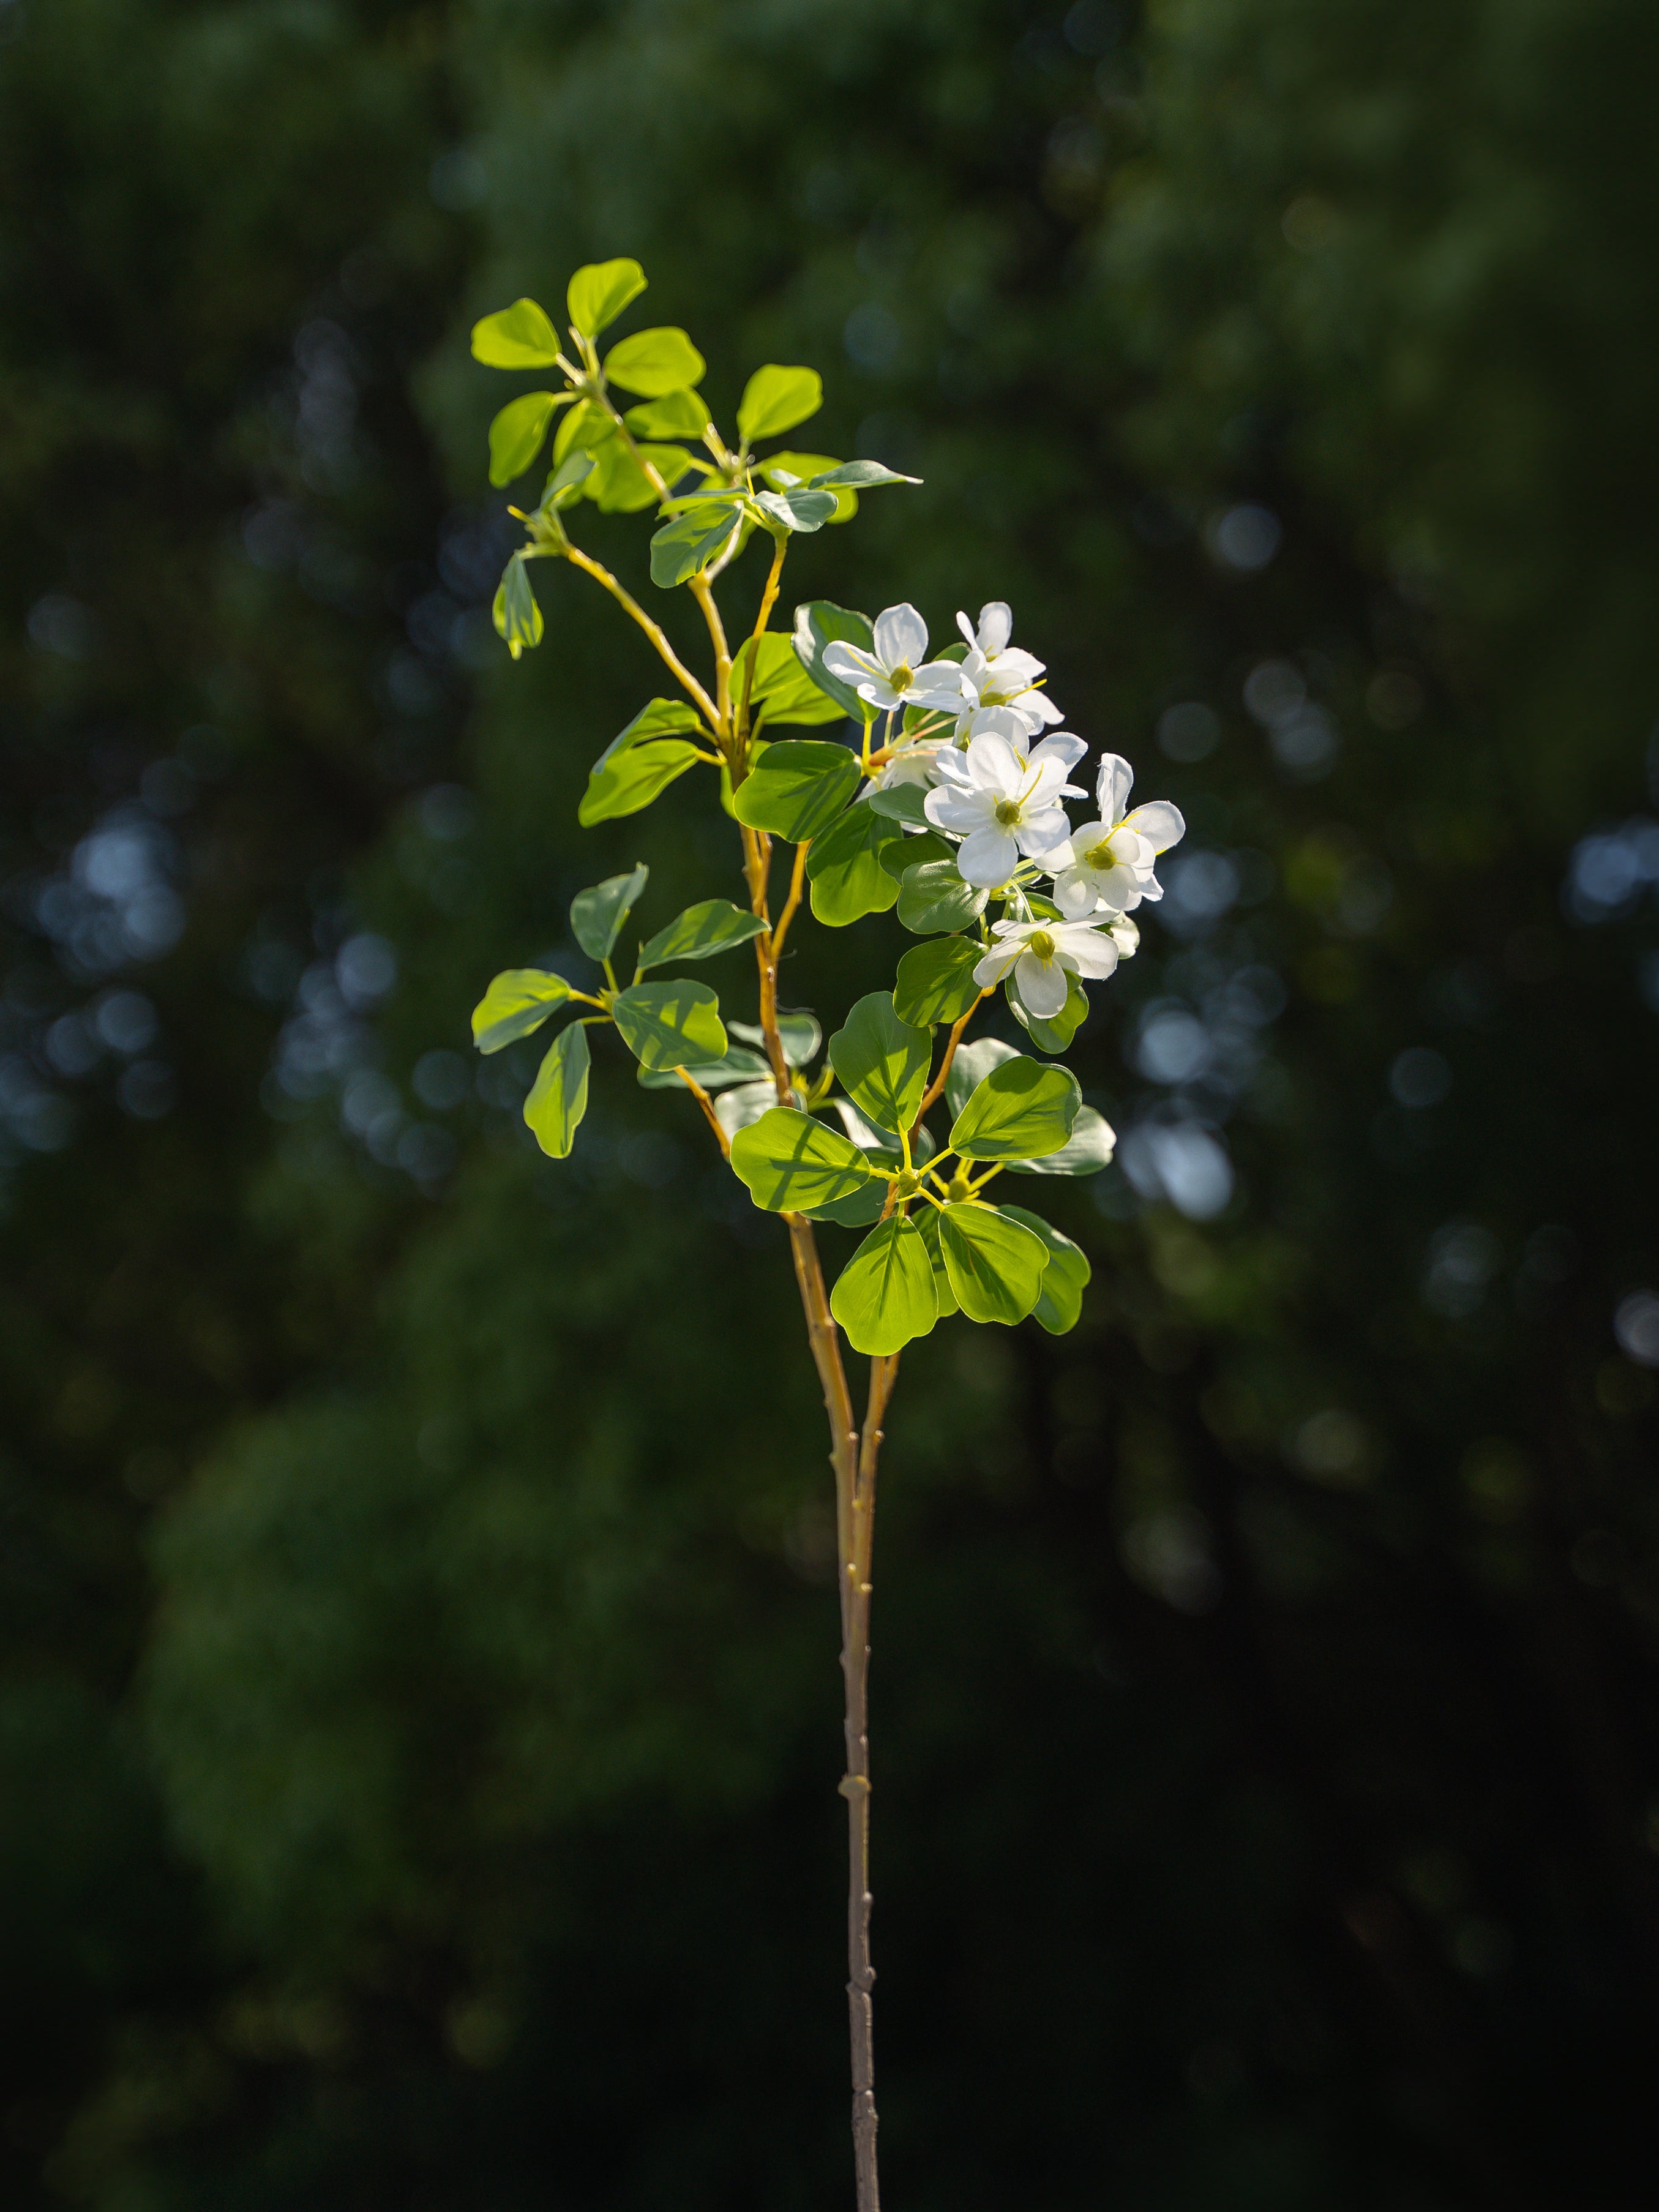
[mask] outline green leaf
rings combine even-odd
[[[812,842],[805,864],[813,915],[828,927],[842,927],[866,915],[889,910],[897,899],[899,884],[882,865],[881,854],[885,847],[904,839],[900,825],[875,813],[862,801],[852,805]]]
[[[994,1037],[983,1037],[959,1046],[946,1079],[945,1094],[946,1106],[953,1119],[958,1116],[979,1085],[994,1068],[1019,1056],[1016,1048]]]
[[[586,1026],[578,1021],[562,1030],[545,1055],[523,1109],[523,1117],[544,1152],[554,1158],[568,1158],[587,1104],[590,1054]]]
[[[586,497],[592,499],[603,513],[636,513],[658,503],[661,496],[641,463],[649,462],[670,488],[685,473],[690,457],[682,447],[641,446],[637,459],[621,439],[614,438],[597,449],[595,471],[584,488]]]
[[[923,480],[892,471],[881,463],[866,459],[857,459],[842,464],[811,480],[813,489],[833,489],[843,487],[858,489],[896,483],[920,484]]]
[[[729,1143],[743,1128],[750,1126],[779,1103],[775,1083],[769,1078],[753,1081],[725,1089],[714,1102],[715,1116]]]
[[[647,398],[661,398],[672,391],[698,385],[705,371],[705,362],[682,328],[662,326],[637,332],[619,342],[605,358],[604,372],[607,380]]]
[[[901,958],[891,999],[899,1018],[918,1028],[930,1028],[938,1023],[954,1023],[975,1004],[980,994],[972,971],[984,951],[975,940],[952,934],[913,948]]]
[[[535,392],[522,396],[503,406],[491,422],[489,435],[490,457],[489,480],[494,487],[505,487],[531,466],[540,451],[549,424],[561,400],[550,392]]]
[[[902,1147],[898,1134],[878,1127],[860,1112],[850,1099],[837,1097],[828,1103],[841,1121],[845,1133],[880,1166],[896,1172],[902,1166]],[[935,1148],[926,1127],[919,1130],[912,1151],[913,1165],[921,1166],[933,1156]]]
[[[918,935],[960,931],[985,910],[989,894],[964,882],[953,859],[933,860],[905,867],[898,905],[898,919],[902,926]]]
[[[756,465],[756,473],[774,490],[788,489],[793,483],[803,485],[840,465],[831,456],[786,452],[777,452]],[[844,523],[858,513],[857,492],[843,488],[833,488],[836,507],[830,520],[836,524]]]
[[[1032,1311],[1039,1297],[1049,1253],[1042,1238],[989,1205],[967,1202],[945,1205],[939,1217],[940,1245],[950,1283],[963,1312],[973,1321],[1012,1325]]]
[[[636,437],[646,439],[701,440],[711,420],[709,411],[700,393],[684,388],[668,392],[659,398],[634,406],[626,411],[623,421]]]
[[[617,437],[615,420],[605,410],[586,399],[574,404],[561,423],[554,441],[553,454],[556,463],[561,462],[574,449],[595,453]]]
[[[858,1147],[810,1115],[793,1108],[775,1107],[732,1141],[731,1164],[750,1190],[756,1204],[769,1211],[796,1211],[830,1206],[860,1190],[872,1174],[867,1160]]]
[[[788,739],[772,744],[733,795],[733,810],[738,821],[797,843],[806,842],[825,830],[846,807],[860,781],[859,759],[846,747],[822,741]]]
[[[635,745],[649,740],[688,732],[703,735],[703,725],[690,702],[658,697],[651,700],[611,742],[594,764],[596,772]]]
[[[649,867],[640,863],[629,873],[617,875],[578,894],[569,908],[572,929],[584,951],[598,962],[609,957],[629,911],[642,893],[648,880]],[[702,1054],[702,1058],[719,1058],[723,1044],[714,1052]]]
[[[685,1073],[692,1076],[705,1091],[714,1091],[733,1085],[754,1084],[771,1078],[768,1062],[760,1054],[731,1047],[720,1060],[685,1066]],[[645,1089],[684,1089],[678,1069],[656,1070],[640,1066],[635,1074],[639,1085]]]
[[[905,781],[884,787],[878,787],[868,794],[868,802],[876,811],[899,822],[926,830],[929,826],[925,810],[927,787],[915,781]]]
[[[957,1313],[961,1309],[945,1264],[939,1227],[940,1214],[936,1206],[923,1205],[915,1216],[917,1229],[927,1249],[934,1276],[934,1287],[939,1318],[943,1319]]]
[[[881,865],[900,886],[908,870],[939,862],[949,862],[954,870],[957,848],[930,830],[919,836],[908,835],[901,841],[882,848]]]
[[[822,376],[813,368],[768,364],[757,370],[748,380],[736,416],[738,434],[746,447],[759,440],[777,435],[807,419],[822,407]]]
[[[840,706],[844,713],[860,723],[868,717],[868,706],[854,688],[827,672],[823,665],[823,651],[830,642],[843,641],[868,651],[873,645],[873,626],[868,616],[819,599],[796,607],[793,647],[815,684]]]
[[[530,582],[524,554],[516,552],[508,562],[497,591],[492,610],[495,629],[507,643],[511,655],[516,660],[526,648],[539,645],[545,632],[542,614]]]
[[[816,1056],[823,1041],[821,1027],[811,1012],[779,1014],[776,1024],[786,1061],[793,1069],[806,1066]],[[759,1048],[764,1050],[764,1031],[757,1025],[734,1021],[730,1025],[733,1033]]]
[[[1080,1316],[1083,1291],[1091,1277],[1091,1263],[1078,1246],[1042,1218],[1021,1207],[1004,1206],[997,1211],[1028,1228],[1042,1241],[1049,1255],[1032,1315],[1050,1334],[1064,1334],[1075,1326]]]
[[[594,467],[592,455],[580,449],[567,453],[546,479],[538,510],[544,514],[568,508],[580,498],[584,483]]]
[[[721,551],[730,538],[738,516],[738,505],[732,498],[698,501],[654,532],[650,547],[650,569],[653,581],[662,588],[672,588],[696,574]]]
[[[574,273],[568,287],[567,303],[570,323],[583,337],[594,337],[647,288],[647,281],[638,261],[622,257],[599,264],[585,264]]]
[[[483,1054],[495,1054],[539,1026],[558,1006],[569,999],[572,986],[559,974],[535,969],[506,970],[495,976],[471,1017],[474,1045]]]
[[[874,1356],[890,1355],[933,1328],[939,1314],[929,1251],[915,1225],[896,1216],[880,1224],[860,1247],[837,1279],[830,1297],[830,1310],[856,1352]]]
[[[1080,1108],[1080,1090],[1071,1071],[1017,1054],[993,1068],[979,1084],[954,1121],[949,1143],[965,1160],[999,1161],[1034,1158],[1060,1149],[1067,1141]]]
[[[846,1024],[829,1039],[829,1057],[853,1103],[879,1128],[896,1133],[907,1130],[915,1119],[927,1085],[933,1052],[930,1033],[903,1023],[896,1013],[890,993],[876,992],[861,998],[851,1009]]]
[[[833,493],[799,486],[779,492],[769,491],[755,495],[755,505],[773,522],[786,532],[812,533],[835,517],[836,498]]]
[[[1066,1004],[1052,1021],[1031,1014],[1021,1000],[1012,969],[1006,977],[1006,994],[1010,1010],[1039,1049],[1054,1057],[1067,1050],[1079,1027],[1086,1018],[1091,1006],[1085,988],[1076,975],[1069,975]]]
[[[768,631],[761,635],[756,673],[750,695],[751,715],[764,705],[769,725],[812,725],[841,720],[839,708],[812,683],[795,655],[791,640],[781,633]],[[745,640],[734,661],[731,681],[732,700],[739,702],[755,643],[752,637]]]
[[[1045,1155],[1007,1163],[1011,1172],[1036,1176],[1085,1176],[1099,1172],[1110,1164],[1115,1150],[1115,1133],[1102,1115],[1085,1104],[1080,1108],[1067,1142],[1059,1150]]]
[[[557,333],[544,310],[532,300],[522,297],[514,306],[484,317],[473,326],[471,346],[474,357],[483,364],[506,369],[535,368],[556,364],[561,349]]]
[[[813,1222],[827,1221],[846,1228],[866,1227],[878,1219],[885,1206],[887,1186],[879,1177],[873,1176],[863,1188],[826,1206],[800,1209]]]
[[[768,926],[757,916],[723,899],[713,899],[691,906],[641,946],[638,963],[641,971],[675,958],[703,959],[744,943],[764,932]]]
[[[587,787],[578,807],[579,823],[590,827],[603,820],[624,817],[649,805],[674,781],[699,760],[699,748],[682,741],[668,740],[644,744],[610,761],[601,763],[590,772]]]
[[[726,1034],[718,1015],[718,996],[708,986],[684,979],[667,982],[633,984],[618,994],[611,1009],[622,1038],[641,1064],[657,1071],[722,1060],[727,1049]]]

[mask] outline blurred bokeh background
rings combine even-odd
[[[599,256],[638,255],[653,283],[635,318],[690,326],[722,414],[762,360],[824,369],[815,448],[886,458],[927,479],[800,548],[785,596],[918,603],[935,628],[1002,596],[1080,733],[1124,752],[1191,824],[1139,956],[1097,1000],[1075,1063],[1122,1135],[1119,1166],[1055,1200],[1096,1273],[1073,1337],[944,1328],[906,1357],[883,1482],[875,1670],[879,2081],[889,2195],[915,2211],[1644,2204],[1659,2041],[1659,1542],[1654,1480],[1659,1038],[1659,299],[1652,27],[1626,0],[0,0],[0,481],[3,1242],[0,1316],[0,2197],[110,2212],[798,2212],[848,2199],[836,1635],[821,1420],[781,1238],[714,1167],[695,1117],[607,1058],[575,1160],[542,1160],[518,1119],[534,1046],[475,1065],[465,1018],[495,969],[574,952],[564,908],[583,883],[647,859],[653,928],[734,864],[684,784],[638,820],[577,832],[586,768],[655,684],[641,649],[574,574],[541,574],[548,643],[512,667],[487,611],[510,527],[484,479],[484,426],[514,385],[468,360],[471,319]],[[836,1006],[894,927],[800,932],[793,1002]],[[590,543],[642,579],[642,528],[590,518]]]

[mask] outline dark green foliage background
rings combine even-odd
[[[119,2212],[793,2210],[847,2200],[837,1684],[820,1414],[776,1225],[750,1216],[685,1109],[604,1055],[577,1158],[540,1160],[499,1079],[446,1113],[455,1164],[420,1187],[268,1074],[303,970],[367,929],[398,950],[374,1048],[403,1094],[495,969],[561,950],[573,891],[644,858],[648,933],[693,896],[739,895],[732,842],[690,781],[637,820],[576,830],[586,768],[657,684],[643,650],[573,574],[540,574],[549,641],[514,669],[483,615],[503,544],[483,433],[514,383],[468,361],[471,318],[612,253],[644,260],[650,319],[690,325],[724,417],[758,361],[817,362],[828,384],[815,449],[875,452],[927,479],[799,548],[785,596],[917,601],[933,623],[1003,595],[1078,727],[1188,810],[1194,848],[1253,850],[1265,897],[1184,939],[1153,921],[1073,1054],[1085,1089],[1124,1129],[1153,1102],[1133,1058],[1139,1012],[1254,963],[1288,991],[1227,1130],[1239,1191],[1206,1223],[1139,1200],[1119,1171],[1046,1204],[1095,1261],[1082,1326],[1065,1340],[946,1327],[906,1358],[883,1485],[876,1662],[878,2044],[889,2197],[903,2208],[1433,2208],[1646,2203],[1659,1988],[1653,1376],[1617,1349],[1614,1308],[1656,1276],[1652,900],[1594,922],[1562,904],[1575,841],[1644,813],[1659,668],[1653,52],[1628,4],[1202,0],[1044,9],[1020,0],[5,0],[0,6],[0,517],[6,1069],[72,1102],[58,1150],[9,1146],[0,1302],[0,2195]],[[154,1000],[173,1110],[124,1112],[111,1055],[78,1079],[52,1069],[49,1029],[105,985],[53,951],[38,896],[95,824],[184,790],[164,823],[188,925],[173,951],[108,979]],[[1240,696],[1267,657],[1298,659],[1344,737],[1328,779],[1287,777]],[[893,921],[800,937],[789,995],[836,1014],[902,945]],[[1253,575],[1206,550],[1212,519],[1243,499],[1273,508],[1284,547]],[[1182,768],[1153,745],[1161,709],[1197,697],[1221,715],[1219,749]],[[1450,1096],[1417,1110],[1389,1103],[1389,1067],[1410,1047],[1443,1055]],[[588,516],[589,541],[641,580],[644,530]],[[1479,1264],[1449,1301],[1432,1270],[1457,1224]],[[740,1017],[747,970],[734,955],[708,970]],[[1334,1407],[1346,1456],[1297,1442]]]

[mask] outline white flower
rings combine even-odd
[[[1086,922],[1037,921],[1019,922],[1002,920],[993,926],[993,936],[998,940],[976,964],[973,978],[982,990],[993,988],[1012,971],[1022,1004],[1031,1015],[1046,1020],[1062,1012],[1069,993],[1069,975],[1104,979],[1115,970],[1121,951],[1110,932]]]
[[[978,711],[996,708],[1011,709],[1029,734],[1063,720],[1061,712],[1036,685],[1046,665],[1027,652],[1011,647],[1012,613],[1007,603],[992,602],[981,608],[976,629],[959,611],[957,621],[969,649],[959,669],[963,701],[957,729],[957,744],[964,744],[981,730],[973,725]]]
[[[1124,809],[1133,782],[1133,771],[1121,757],[1108,754],[1102,760],[1097,787],[1100,819],[1079,826],[1072,834],[1066,849],[1047,856],[1054,880],[1054,901],[1069,919],[1085,917],[1103,907],[1121,914],[1146,900],[1159,900],[1163,893],[1153,871],[1157,855],[1178,842],[1184,834],[1184,821],[1178,810],[1168,802],[1152,802],[1125,816]]]
[[[884,712],[910,705],[958,708],[963,691],[958,669],[953,662],[927,662],[928,635],[925,623],[913,605],[905,603],[883,611],[873,625],[873,649],[870,652],[839,641],[824,649],[823,667]]]
[[[963,839],[957,860],[964,879],[980,888],[994,888],[1009,880],[1024,854],[1039,859],[1066,839],[1070,824],[1059,799],[1074,788],[1066,783],[1066,757],[1040,746],[1028,759],[996,733],[975,738],[964,756],[946,750],[936,764],[942,779],[924,801],[926,815],[934,826]]]

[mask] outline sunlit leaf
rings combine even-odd
[[[1039,1297],[1049,1250],[1042,1238],[1005,1213],[987,1205],[969,1202],[948,1204],[939,1213],[939,1237],[942,1254],[951,1285],[963,1311],[973,1321],[1011,1325],[1032,1312]]]
[[[914,1219],[928,1252],[934,1275],[934,1288],[939,1319],[945,1318],[959,1311],[959,1304],[945,1264],[939,1232],[940,1212],[935,1206],[924,1205],[916,1211]]]
[[[538,1027],[557,1006],[569,1000],[571,986],[562,975],[539,969],[505,970],[494,978],[471,1018],[474,1046],[483,1054],[494,1054]]]
[[[700,758],[697,746],[673,739],[644,744],[591,770],[586,788],[578,809],[579,823],[590,827],[603,820],[624,817],[644,809]]]
[[[838,1277],[830,1297],[830,1310],[856,1352],[874,1356],[890,1355],[931,1329],[939,1316],[931,1259],[921,1233],[907,1220],[895,1217],[881,1223],[864,1242]]]
[[[755,465],[755,473],[770,489],[783,490],[793,484],[805,484],[841,465],[830,456],[784,451],[776,453]],[[858,495],[848,488],[830,488],[836,505],[831,520],[837,525],[849,520],[858,511]]]
[[[549,392],[535,392],[510,402],[497,413],[491,423],[489,434],[490,459],[489,482],[497,488],[507,486],[532,465],[543,446],[549,424],[560,402],[558,397]]]
[[[768,491],[755,495],[755,505],[778,526],[791,532],[815,532],[835,517],[836,501],[834,493],[798,486],[780,492]]]
[[[728,1086],[752,1085],[764,1079],[770,1083],[770,1071],[766,1059],[758,1053],[732,1046],[720,1060],[685,1066],[685,1071],[707,1091],[719,1091]],[[641,1088],[684,1090],[678,1069],[656,1070],[640,1066],[635,1077]]]
[[[875,811],[901,823],[921,829],[927,827],[925,806],[927,787],[914,781],[905,781],[884,787],[876,787],[868,795],[868,802]]]
[[[584,398],[573,406],[561,422],[554,440],[553,454],[556,463],[562,462],[571,451],[578,449],[597,454],[606,445],[617,440],[616,420],[604,409]]]
[[[965,883],[953,859],[936,860],[905,867],[898,904],[898,919],[902,926],[918,935],[960,931],[985,911],[989,892]]]
[[[718,1060],[726,1054],[727,1037],[718,1014],[718,995],[707,985],[684,980],[656,983],[635,983],[619,994],[611,1007],[620,1036],[641,1064],[656,1071]]]
[[[868,914],[888,911],[896,901],[899,885],[883,866],[880,855],[886,847],[904,838],[901,826],[873,811],[861,800],[851,806],[812,842],[807,860],[811,908],[815,917],[828,927],[844,927]]]
[[[920,835],[910,834],[881,849],[881,866],[901,886],[908,871],[945,861],[954,870],[956,848],[931,829]]]
[[[471,349],[474,357],[483,364],[507,369],[534,368],[555,365],[561,349],[557,333],[541,306],[531,299],[522,298],[509,307],[484,317],[472,327]]]
[[[896,1133],[907,1130],[916,1115],[927,1082],[932,1048],[929,1032],[904,1024],[895,1012],[891,994],[876,991],[856,1001],[844,1026],[829,1039],[829,1056],[838,1077],[856,1107],[880,1128]]]
[[[648,866],[641,863],[628,873],[617,875],[578,894],[570,906],[571,927],[584,951],[597,962],[608,958],[628,915],[645,889],[649,875]],[[704,1058],[716,1058],[724,1048],[723,1042],[716,1050],[701,1054]]]
[[[839,641],[868,651],[873,646],[873,625],[868,617],[823,599],[804,604],[796,607],[793,647],[816,685],[835,701],[847,715],[860,722],[866,717],[867,705],[853,687],[823,669],[823,656],[827,645]]]
[[[543,617],[529,579],[525,556],[516,552],[508,562],[497,591],[492,610],[495,627],[507,645],[511,655],[516,661],[525,649],[538,646],[544,634]]]
[[[822,379],[818,372],[810,368],[767,365],[757,370],[748,380],[735,418],[739,436],[746,446],[790,429],[816,413],[822,404]]]
[[[838,465],[811,481],[814,489],[831,489],[843,487],[859,489],[897,483],[918,484],[923,480],[895,471],[880,463],[866,459],[855,459]]]
[[[975,940],[952,934],[912,948],[900,960],[891,1000],[900,1019],[924,1030],[939,1023],[954,1023],[970,1008],[980,995],[972,972],[984,950]]]
[[[819,835],[844,810],[860,781],[858,758],[846,747],[822,741],[792,739],[773,743],[734,794],[733,806],[738,820],[799,844]]]
[[[1097,1174],[1111,1163],[1115,1149],[1115,1133],[1102,1115],[1085,1104],[1080,1108],[1066,1144],[1055,1152],[1042,1156],[1008,1162],[1009,1171],[1028,1175],[1076,1176]]]
[[[561,1031],[544,1059],[523,1109],[523,1117],[544,1152],[555,1159],[568,1157],[587,1105],[590,1055],[586,1026],[575,1022]]]
[[[585,337],[594,337],[647,288],[647,281],[638,261],[622,258],[580,267],[570,279],[566,297],[570,324]]]
[[[701,381],[707,364],[684,330],[665,325],[635,333],[619,342],[605,358],[604,371],[607,380],[645,398],[659,398],[674,390],[694,386]]]
[[[946,1078],[945,1094],[946,1106],[953,1119],[959,1115],[977,1086],[994,1068],[1019,1056],[1016,1048],[996,1038],[982,1037],[959,1045]]]
[[[1067,1141],[1080,1108],[1080,1093],[1075,1077],[1067,1069],[1016,1055],[991,1069],[968,1099],[951,1129],[950,1143],[966,1160],[1000,1161],[1035,1158],[1058,1150]]]
[[[663,588],[672,588],[696,574],[720,553],[731,537],[738,512],[735,501],[726,498],[700,501],[672,518],[654,533],[650,545],[650,568],[653,582]]]
[[[870,1177],[869,1162],[857,1146],[810,1115],[796,1109],[775,1107],[738,1136],[732,1146],[732,1167],[750,1189],[756,1205],[770,1211],[797,1211],[829,1206],[859,1191]]]
[[[1003,1215],[1021,1224],[1041,1239],[1048,1250],[1048,1265],[1043,1270],[1040,1291],[1032,1310],[1034,1318],[1051,1334],[1064,1334],[1075,1326],[1080,1316],[1083,1291],[1091,1276],[1091,1264],[1080,1248],[1039,1217],[1018,1206],[1004,1206],[998,1209]]]
[[[755,675],[750,694],[752,716],[763,704],[769,725],[814,725],[842,720],[839,706],[814,684],[796,656],[790,637],[770,630],[761,635]],[[732,700],[741,701],[755,643],[751,637],[744,641],[734,660],[731,680]]]
[[[793,1068],[805,1067],[817,1056],[823,1039],[820,1024],[810,1012],[780,1013],[776,1018],[776,1027],[786,1061]],[[764,1049],[764,1033],[757,1025],[735,1021],[730,1024],[732,1033],[757,1048]]]
[[[668,392],[659,398],[637,404],[625,411],[624,422],[637,438],[654,440],[701,440],[710,422],[709,411],[700,393],[684,388]]]
[[[1039,1050],[1055,1057],[1066,1050],[1091,1008],[1087,991],[1076,975],[1068,975],[1067,1000],[1058,1015],[1048,1020],[1031,1014],[1021,999],[1014,973],[1011,969],[1006,981],[1006,995],[1011,1012],[1029,1034]]]
[[[702,959],[742,945],[764,932],[767,925],[752,914],[723,899],[711,899],[690,907],[643,945],[638,957],[641,971],[675,958]]]

